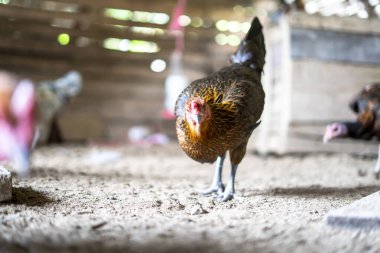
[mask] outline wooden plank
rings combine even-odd
[[[107,135],[109,139],[114,140],[123,141],[127,141],[127,136],[128,131],[131,127],[138,126],[144,126],[149,128],[153,131],[161,132],[167,135],[171,140],[176,141],[176,135],[174,122],[167,122],[162,119],[149,119],[137,120],[139,119],[133,120],[129,119],[125,120],[125,119],[117,122],[111,121],[107,121]],[[174,124],[169,125],[170,123]]]
[[[360,34],[375,34],[380,35],[380,20],[376,18],[364,19],[357,18],[356,16],[346,17],[332,16],[328,17],[319,15],[310,15],[306,13],[298,12],[293,12],[289,17],[290,26],[296,28],[323,30],[336,31],[351,33]]]
[[[1,33],[7,33],[11,34],[15,32],[31,34],[42,34],[49,38],[56,38],[59,34],[63,33],[67,33],[72,37],[87,37],[93,39],[118,38],[122,38],[138,40],[153,41],[160,43],[171,43],[175,39],[166,35],[159,36],[155,35],[149,35],[138,33],[133,32],[129,29],[125,28],[123,29],[106,25],[97,24],[93,24],[87,29],[81,29],[77,27],[73,28],[74,29],[66,28],[54,27],[49,24],[45,24],[22,21],[18,20],[12,21],[8,21],[2,17],[0,20],[0,28]]]
[[[157,82],[161,81],[162,84],[164,81],[163,75],[157,74],[155,77],[154,73],[150,74],[149,72],[145,73],[145,77],[140,74],[142,73],[125,73],[117,71],[112,70],[108,70],[104,67],[103,71],[99,71],[93,70],[85,71],[81,69],[77,70],[83,74],[83,75],[87,80],[91,81],[95,79],[108,80],[114,81],[115,80],[126,80],[126,83],[143,83],[148,80],[157,80]],[[47,68],[43,69],[33,68],[28,69],[24,67],[20,67],[18,66],[14,67],[4,66],[0,63],[0,68],[16,73],[22,76],[29,77],[29,73],[36,72],[43,74],[45,73],[50,75],[59,76],[66,72],[74,68],[61,69],[57,69]]]
[[[305,59],[306,60],[294,60],[292,63],[292,71],[291,102],[290,106],[291,114],[290,122],[311,121],[344,120],[356,118],[354,114],[347,105],[352,97],[367,84],[380,79],[379,67],[375,65],[366,65],[346,64]]]
[[[346,62],[360,64],[380,64],[380,35],[364,34],[357,34],[342,32],[297,28],[293,28],[291,31],[291,39],[292,43],[291,54],[294,59],[316,59],[326,61]]]
[[[295,136],[290,135],[287,140],[286,146],[286,153],[308,153],[312,152],[314,153],[318,152],[327,153],[343,153],[354,154],[364,156],[364,155],[371,156],[375,157],[377,155],[379,146],[378,142],[364,142],[366,141],[344,139],[340,140],[335,140],[325,145],[322,141],[314,141],[306,139],[294,137]]]
[[[23,18],[21,19],[38,20],[51,20],[60,18],[63,19],[67,19],[74,20],[80,22],[85,22],[87,18],[86,15],[78,15],[78,13],[63,12],[55,11],[49,11],[43,10],[24,7],[19,6],[5,5],[1,5],[0,12],[0,16],[9,18],[14,19]]]
[[[17,54],[5,55],[0,52],[0,56],[3,60],[0,64],[3,68],[16,70],[16,72],[21,70],[33,72],[50,72],[59,74],[72,69],[76,69],[86,75],[92,76],[93,75],[98,76],[106,71],[110,75],[114,75],[135,77],[139,80],[145,79],[156,79],[158,76],[163,77],[167,75],[170,70],[169,68],[165,71],[161,73],[155,73],[150,70],[150,63],[155,58],[140,59],[139,61],[127,60],[129,59],[117,60],[104,58],[104,60],[97,60],[91,61],[91,59],[60,59],[62,58],[47,59],[43,57],[32,57],[28,55]],[[186,74],[190,76],[194,75],[203,76],[211,66],[204,64],[206,58],[202,57],[203,63],[193,62],[188,59],[184,59],[183,66]],[[140,74],[143,78],[139,78]]]
[[[77,24],[87,26],[91,23],[98,23],[131,26],[154,27],[165,29],[169,24],[158,24],[119,20],[103,16],[103,8],[115,8],[135,10],[153,11],[155,10],[151,10],[152,3],[140,3],[128,1],[117,1],[116,5],[113,5],[107,1],[108,2],[102,2],[97,4],[93,2],[84,1],[84,2],[75,0],[68,3],[76,3],[80,4],[80,13],[75,13],[56,11],[43,10],[34,8],[29,8],[20,6],[16,6],[9,4],[0,9],[0,16],[1,16],[13,19],[30,20],[49,21],[60,18],[72,20],[77,22]],[[193,5],[189,3],[187,10],[187,15],[192,16],[205,16],[210,18],[210,12],[218,12],[218,10],[227,8],[218,2],[217,4],[204,2],[202,7],[192,7]],[[170,15],[172,10],[175,5],[176,4],[164,7],[166,2],[157,5],[158,11]],[[203,30],[202,28],[198,28],[195,30]],[[227,2],[228,7],[232,5]],[[192,29],[190,26],[188,29]]]
[[[81,91],[81,97],[85,97],[91,99],[101,99],[104,97],[120,98],[125,99],[150,97],[155,97],[160,94],[164,94],[164,83],[158,81],[153,83],[130,83],[125,82],[121,83],[109,82],[100,82],[96,83],[92,81],[93,82],[85,82],[85,84]],[[162,99],[162,95],[159,95],[160,99]]]
[[[100,25],[92,24],[88,29],[84,30],[77,28],[72,29],[53,27],[49,25],[31,23],[33,22],[17,21],[12,22],[0,18],[0,34],[4,37],[18,37],[21,39],[46,40],[55,43],[59,34],[66,33],[70,35],[72,44],[78,42],[78,38],[85,37],[89,41],[90,45],[95,43],[100,45],[105,38],[116,38],[134,40],[141,40],[155,42],[163,50],[169,49],[170,50],[174,48],[174,37],[167,35],[169,34],[159,35],[148,35],[134,32],[130,29],[113,27],[108,25]],[[198,50],[201,46],[210,42],[214,43],[214,36],[212,32],[204,37],[193,37],[189,34],[186,38],[186,46],[190,49],[194,47]]]
[[[20,20],[24,20],[51,21],[58,19],[64,19],[71,20],[77,22],[76,25],[81,25],[87,26],[91,23],[96,22],[94,23],[130,26],[137,26],[159,28],[165,29],[168,24],[158,24],[138,22],[122,20],[119,20],[103,16],[103,13],[101,9],[95,9],[96,13],[92,15],[97,18],[92,18],[90,11],[85,8],[86,12],[77,13],[71,12],[52,11],[37,9],[30,8],[18,6],[6,5],[2,5],[0,9],[0,16],[6,18]]]
[[[81,141],[98,139],[102,139],[106,137],[107,132],[107,122],[104,121],[101,116],[96,113],[75,111],[67,111],[65,107],[65,110],[59,115],[58,122],[64,141]]]
[[[56,36],[49,35],[45,36],[41,34],[35,33],[29,34],[23,33],[21,39],[11,39],[11,34],[7,33],[2,36],[4,39],[0,41],[0,51],[2,47],[7,50],[22,50],[28,52],[37,52],[46,55],[61,55],[64,57],[72,57],[79,58],[88,56],[101,58],[103,57],[102,53],[111,54],[110,50],[103,48],[103,40],[95,40],[89,45],[85,47],[80,47],[75,45],[74,42],[66,46],[60,46],[56,41]],[[147,57],[151,56],[157,58],[161,58],[171,53],[174,49],[174,41],[170,40],[163,40],[157,39],[152,42],[157,42],[160,49],[160,51],[156,53],[140,53],[124,52],[116,50],[114,54],[126,55],[142,55],[139,57]],[[195,51],[201,53],[206,51],[203,43],[186,44],[186,50]],[[163,55],[161,57],[157,55]]]
[[[100,47],[94,47],[96,46],[81,48],[83,47],[76,47],[72,45],[66,46],[60,46],[55,43],[47,43],[42,42],[38,44],[33,44],[28,47],[26,47],[23,41],[0,40],[0,52],[3,56],[7,55],[11,57],[16,56],[21,56],[47,59],[61,59],[73,61],[81,61],[81,60],[90,62],[97,61],[107,62],[108,60],[121,62],[126,61],[131,61],[137,64],[148,61],[146,59],[167,58],[170,52],[171,51],[155,53],[135,53],[110,50]]]
[[[10,50],[23,52],[27,54],[33,53],[40,54],[47,57],[63,57],[67,59],[96,59],[101,60],[106,57],[113,57],[121,59],[140,59],[148,57],[157,58],[163,58],[169,54],[172,50],[172,48],[164,49],[157,53],[137,53],[125,52],[113,50],[109,50],[102,47],[96,45],[84,47],[76,47],[75,45],[61,46],[57,43],[52,41],[41,41],[37,42],[27,41],[32,43],[26,43],[25,41],[17,40],[4,39],[0,41],[0,50]]]
[[[75,25],[72,29],[52,26],[50,22],[23,20],[19,19],[10,21],[8,18],[0,17],[0,32],[14,32],[16,31],[21,32],[25,31],[34,33],[55,34],[66,33],[76,37],[82,36],[92,38],[123,38],[143,40],[151,41],[160,38],[165,42],[174,40],[173,36],[169,35],[165,28],[163,30],[163,34],[152,35],[133,32],[133,26],[129,27],[125,26],[121,27],[107,24],[93,23],[84,29]],[[186,37],[186,44],[190,42],[200,43],[214,41],[214,38],[217,33],[217,29],[196,29],[191,27],[185,29]],[[196,32],[196,36],[192,35]]]
[[[111,119],[117,118],[119,119],[123,118],[128,119],[139,120],[147,118],[160,118],[160,114],[164,106],[163,101],[163,94],[159,94],[159,96],[152,98],[121,99],[114,99],[110,97],[99,100],[80,97],[75,99],[72,103],[65,108],[66,113],[70,111],[77,112],[87,112],[96,113],[106,120]]]
[[[97,9],[104,8],[112,8],[132,10],[152,12],[165,13],[171,13],[171,10],[176,6],[177,2],[174,0],[169,0],[157,2],[147,1],[134,1],[112,0],[103,1],[91,0],[55,0],[56,2],[65,3],[77,3],[83,6],[89,6]]]
[[[112,64],[108,62],[103,64],[101,61],[95,62],[90,62],[87,64],[83,64],[83,62],[69,61],[52,60],[50,61],[34,59],[29,60],[26,58],[16,56],[7,58],[6,62],[1,62],[0,64],[4,66],[17,66],[34,69],[33,68],[49,69],[53,71],[55,70],[70,69],[68,68],[78,69],[90,73],[102,71],[108,71],[110,74],[118,72],[122,72],[127,74],[131,74],[144,75],[155,74],[150,69],[148,60],[144,64],[140,63],[134,66],[132,65],[127,68],[127,67],[122,64],[118,64],[118,62],[115,62]]]
[[[90,5],[99,8],[105,7],[114,8],[134,10],[154,12],[164,12],[170,14],[174,7],[176,6],[177,2],[176,0],[156,1],[134,1],[112,0],[104,1],[98,0],[54,0],[58,2],[77,3],[84,5]],[[220,9],[231,8],[235,5],[251,6],[252,4],[250,0],[241,0],[232,2],[228,0],[216,0],[210,1],[196,0],[192,0],[187,2],[186,10],[186,14],[196,13],[198,15],[201,13],[216,11]]]
[[[12,27],[4,27],[0,31],[0,36],[5,38],[9,38],[15,37],[21,40],[26,44],[38,44],[39,39],[45,43],[49,43],[58,45],[57,38],[60,33],[56,32],[52,29],[28,30],[16,30]],[[174,50],[174,40],[168,37],[155,37],[136,34],[134,35],[128,34],[135,37],[124,37],[121,35],[117,38],[122,39],[130,39],[145,40],[156,43],[160,50]],[[97,37],[89,37],[88,39],[91,41],[89,45],[81,48],[81,49],[93,46],[102,47],[104,41],[108,37],[99,36]],[[71,42],[68,48],[72,48],[76,42],[76,38],[83,36],[84,33],[77,30],[66,31],[71,35]],[[201,47],[197,44],[188,44],[187,47],[192,48],[198,49]],[[91,34],[95,36],[95,33]]]
[[[100,16],[98,16],[98,18],[96,21],[96,23],[101,24],[116,25],[127,26],[131,27],[134,26],[146,27],[153,28],[157,28],[166,29],[168,25],[169,24],[157,24],[149,23],[137,22],[121,20],[116,19],[108,17]]]
[[[98,49],[90,47],[83,48],[80,54],[74,54],[69,51],[78,51],[81,49],[79,48],[67,50],[67,47],[63,47],[56,45],[48,45],[36,44],[36,48],[24,47],[23,41],[16,41],[12,43],[4,40],[0,42],[0,54],[4,60],[3,64],[7,64],[6,58],[10,58],[10,62],[16,61],[16,59],[28,61],[39,62],[49,60],[53,60],[53,62],[63,61],[67,64],[75,64],[79,65],[85,63],[90,65],[95,64],[99,64],[103,65],[108,64],[112,65],[119,64],[128,65],[132,63],[134,67],[141,66],[145,68],[149,68],[151,61],[158,58],[169,60],[170,51],[154,54],[144,54],[117,52],[100,48]],[[194,51],[186,50],[183,59],[183,65],[187,68],[195,71],[199,71],[203,72],[211,67],[212,61],[208,61],[208,56],[200,51]],[[42,66],[47,63],[41,62]]]

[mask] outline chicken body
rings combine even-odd
[[[237,167],[245,155],[248,140],[254,130],[258,125],[264,106],[265,95],[260,81],[265,57],[265,49],[262,28],[259,20],[255,18],[247,35],[231,59],[232,64],[205,78],[192,82],[180,95],[176,103],[176,127],[178,140],[181,147],[188,156],[201,163],[214,163],[217,159],[217,166],[212,186],[203,193],[207,194],[218,192],[223,202],[232,199],[234,195],[234,184]],[[229,181],[225,190],[221,180],[222,169],[225,156],[228,151],[230,152],[231,172]]]
[[[374,83],[366,86],[352,99],[349,105],[353,112],[357,114],[357,120],[350,122],[337,122],[327,125],[324,137],[324,142],[326,143],[332,139],[341,138],[348,138],[370,140],[376,137],[380,142],[380,83]],[[380,175],[380,145],[379,148],[378,160],[374,170],[377,179]]]

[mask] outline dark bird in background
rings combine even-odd
[[[47,136],[53,119],[71,97],[77,95],[81,88],[81,77],[79,73],[75,71],[71,71],[62,77],[54,81],[43,82],[36,86],[29,80],[21,79],[14,75],[4,71],[0,71],[0,160],[9,160],[15,163],[15,168],[19,175],[26,176],[29,174],[29,158],[31,150],[38,141],[45,141]]]
[[[375,138],[380,139],[380,83],[374,83],[366,86],[352,99],[349,105],[353,112],[357,114],[357,120],[352,122],[337,122],[327,125],[323,140],[326,143],[333,139],[340,138],[348,138],[369,140]],[[379,148],[378,159],[374,171],[377,178],[380,176],[380,146]]]
[[[216,171],[210,188],[203,192],[205,194],[218,193],[222,201],[228,201],[234,197],[234,189],[235,175],[239,164],[245,155],[247,143],[252,132],[258,125],[264,106],[264,93],[261,82],[261,76],[265,60],[265,47],[261,23],[255,18],[247,35],[231,58],[232,64],[207,77],[192,82],[178,97],[175,108],[176,118],[176,130],[179,143],[181,147],[188,156],[201,163],[212,163],[217,160]],[[227,150],[230,152],[231,170],[230,177],[226,189],[222,183],[222,169]]]

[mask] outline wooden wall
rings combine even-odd
[[[332,122],[341,121],[352,121],[356,118],[353,112],[349,109],[348,104],[352,97],[356,94],[367,84],[380,81],[380,21],[376,19],[370,20],[363,20],[351,17],[333,17],[311,16],[300,13],[295,13],[281,21],[279,25],[272,27],[268,33],[268,47],[267,68],[263,77],[267,98],[261,131],[257,138],[256,148],[262,153],[314,152],[318,151],[327,152],[345,152],[361,154],[377,154],[378,142],[373,142],[353,140],[337,140],[327,144],[322,144],[322,139],[326,125]]]
[[[94,0],[9,0],[0,3],[0,68],[12,71],[22,76],[28,77],[36,82],[49,79],[54,79],[72,69],[80,71],[84,78],[84,86],[80,95],[63,111],[59,121],[66,140],[79,140],[99,138],[120,139],[125,138],[128,127],[137,124],[173,129],[173,122],[165,122],[159,118],[163,105],[163,93],[164,81],[169,72],[155,73],[150,70],[152,60],[159,58],[168,62],[174,46],[174,38],[167,33],[167,23],[163,25],[113,19],[104,15],[104,8],[112,8],[165,13],[170,15],[177,0],[154,1]],[[190,80],[204,76],[209,71],[226,63],[232,48],[217,46],[214,39],[216,33],[215,22],[221,16],[228,19],[233,6],[239,3],[250,5],[250,1],[208,1],[192,0],[187,3],[186,15],[206,18],[211,26],[194,28],[190,26],[186,28],[186,47],[184,57],[184,69]],[[143,40],[155,42],[161,50],[156,53],[135,53],[110,50],[103,48],[103,41],[107,38],[122,38]],[[165,31],[160,35],[150,35],[133,32],[131,28],[135,26],[159,28]],[[62,47],[57,41],[57,36],[63,33],[70,34],[70,43]]]

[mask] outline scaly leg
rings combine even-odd
[[[375,166],[374,171],[376,179],[379,179],[380,177],[380,144],[379,146],[378,157],[377,162]]]
[[[225,158],[225,154],[223,155],[218,157],[217,160],[215,172],[212,182],[211,187],[201,192],[204,195],[208,195],[212,193],[215,193],[222,194],[224,190],[224,186],[222,182],[222,173],[223,163]]]
[[[248,139],[247,139],[241,143],[238,147],[233,150],[230,151],[230,155],[231,167],[230,177],[226,188],[224,192],[220,197],[222,202],[228,201],[234,198],[235,188],[235,178],[238,165],[241,161],[245,155],[246,151],[246,147],[247,145]]]
[[[234,186],[236,173],[238,165],[236,164],[231,164],[231,171],[229,180],[226,188],[224,192],[221,196],[221,201],[226,202],[224,201],[228,201],[232,199],[233,199],[235,191],[235,187]]]

